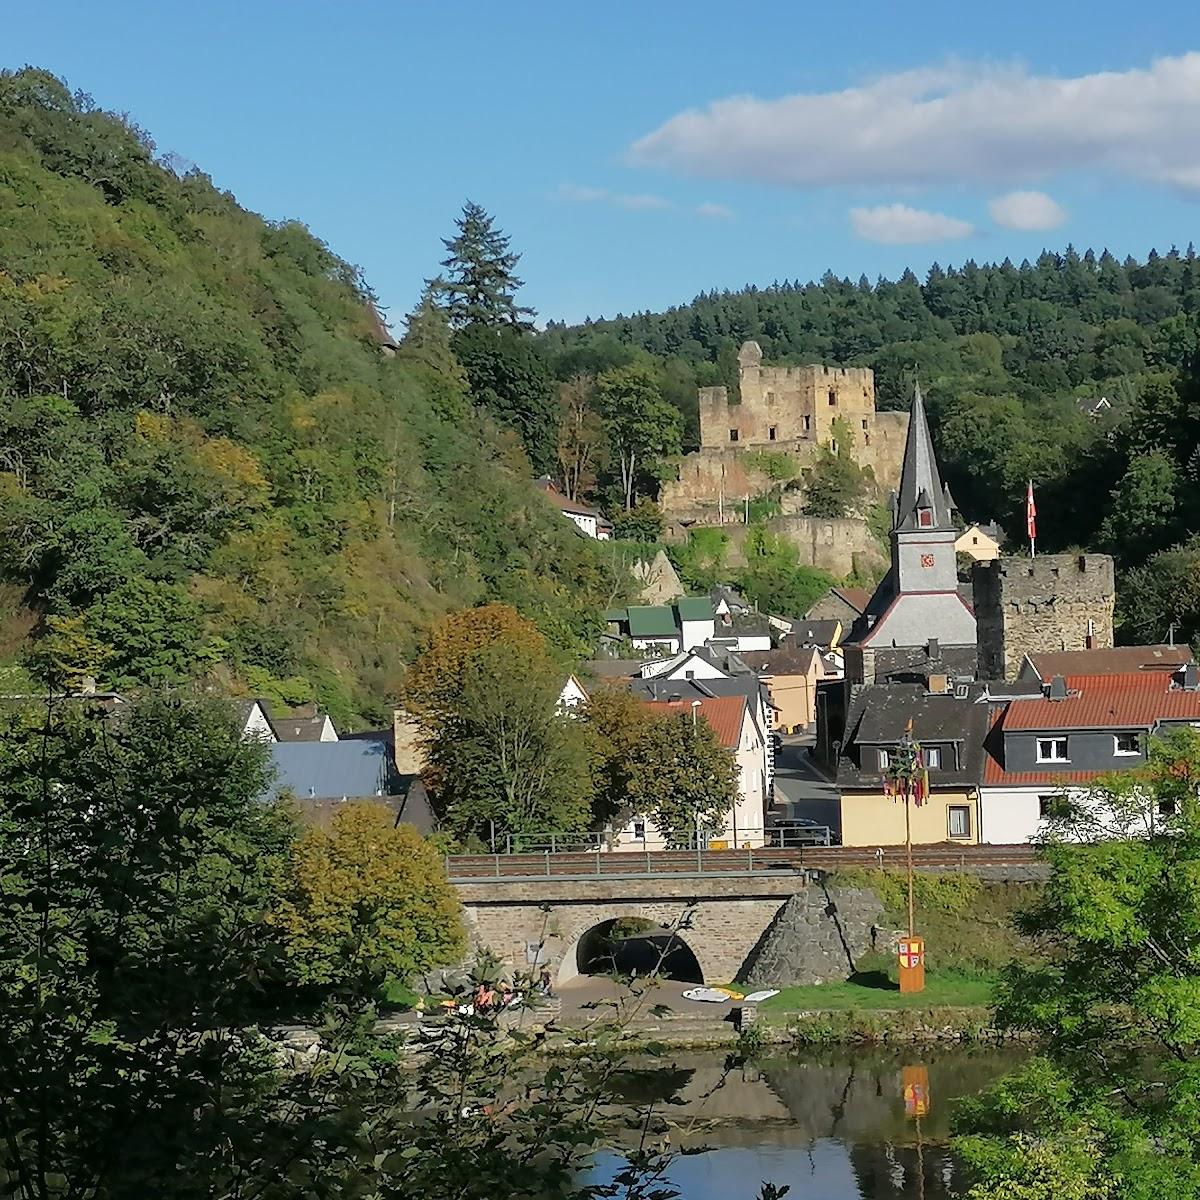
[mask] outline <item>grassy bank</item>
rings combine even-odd
[[[766,1014],[876,1010],[924,1009],[936,1007],[987,1007],[992,1001],[995,980],[993,976],[953,972],[931,973],[927,978],[925,992],[901,994],[896,982],[880,969],[858,973],[847,981],[807,986],[787,987],[761,1005],[759,1010]]]

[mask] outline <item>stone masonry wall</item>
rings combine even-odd
[[[1113,617],[1115,594],[1113,559],[1099,554],[1053,554],[1030,558],[1005,557],[972,566],[972,583],[978,634],[980,678],[1013,680],[1026,653],[1087,649],[1089,620],[1092,624],[1092,647],[1105,648],[1113,646]]]
[[[775,987],[821,983],[845,979],[853,973],[858,959],[873,948],[875,932],[883,918],[882,906],[873,890],[813,885],[792,897],[779,912],[748,959],[738,979],[749,985]]]
[[[797,548],[799,565],[818,567],[840,578],[858,571],[863,576],[882,575],[888,561],[865,521],[852,518],[827,519],[802,516],[782,516],[765,521],[766,530]],[[729,544],[726,561],[730,567],[746,566],[743,548],[747,532],[744,525],[726,528]]]

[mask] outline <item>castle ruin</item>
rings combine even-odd
[[[909,418],[904,412],[875,412],[874,374],[870,369],[820,366],[763,366],[761,349],[755,341],[744,342],[738,356],[740,402],[731,399],[725,386],[699,389],[700,449],[682,459],[678,480],[664,484],[661,500],[667,518],[707,524],[721,522],[727,509],[735,510],[744,499],[770,491],[774,483],[763,457],[782,455],[794,460],[797,476],[810,466],[820,445],[836,449],[837,421],[850,430],[855,461],[871,469],[878,484],[885,492],[897,486]]]

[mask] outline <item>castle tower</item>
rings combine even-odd
[[[973,678],[976,665],[976,620],[958,592],[955,541],[959,532],[950,493],[942,483],[918,384],[911,409],[898,492],[892,501],[891,568],[852,633],[846,654],[846,678],[852,682],[883,682],[890,678],[928,674]]]
[[[980,678],[1014,680],[1026,654],[1113,647],[1114,559],[1103,554],[1051,554],[1028,558],[1006,557],[975,564],[972,571],[974,605],[978,628]]]

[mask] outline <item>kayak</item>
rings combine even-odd
[[[779,989],[764,989],[748,994],[742,998],[745,1003],[754,1004],[764,1001],[779,994]]]
[[[742,993],[732,989],[723,987],[717,987],[712,989],[713,990],[724,993],[730,1000],[740,1001],[744,998]]]
[[[705,987],[695,987],[685,990],[682,994],[683,998],[694,1001],[712,1003],[727,1003],[732,998],[727,990]]]

